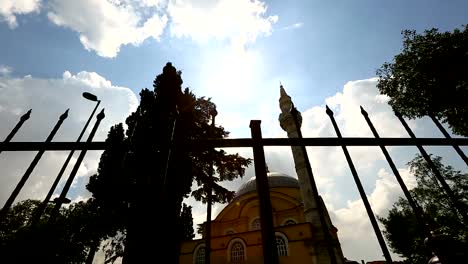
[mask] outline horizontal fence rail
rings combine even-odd
[[[468,158],[459,146],[468,146],[468,138],[452,138],[434,116],[429,116],[446,138],[417,138],[399,112],[394,113],[409,134],[410,138],[381,138],[373,125],[367,112],[361,106],[361,112],[375,137],[343,137],[331,110],[326,105],[326,112],[329,116],[338,137],[317,137],[303,138],[301,130],[302,117],[281,85],[280,107],[282,111],[280,118],[280,125],[288,134],[288,138],[263,138],[260,126],[261,120],[250,120],[251,138],[217,139],[204,139],[176,142],[173,137],[178,115],[175,104],[160,121],[171,123],[171,129],[167,131],[163,147],[159,150],[165,153],[159,155],[164,158],[164,170],[155,177],[161,177],[159,198],[167,196],[166,186],[173,186],[166,181],[171,157],[171,151],[178,146],[190,149],[212,150],[214,148],[252,148],[254,159],[256,183],[259,200],[263,254],[264,263],[273,264],[279,263],[276,244],[271,204],[265,158],[264,147],[280,146],[291,147],[294,157],[299,151],[304,163],[312,194],[307,189],[304,196],[313,195],[313,200],[317,202],[321,201],[305,147],[341,147],[345,156],[381,248],[387,264],[393,263],[388,249],[347,147],[380,147],[415,214],[426,238],[427,246],[444,264],[461,263],[449,259],[456,259],[457,252],[446,251],[445,247],[435,231],[428,216],[411,195],[385,147],[390,146],[410,146],[418,148],[434,174],[436,184],[440,183],[451,204],[456,215],[461,216],[460,221],[466,225],[468,221],[468,214],[464,205],[454,193],[430,158],[423,146],[441,146],[452,147],[468,166]],[[42,204],[35,212],[31,223],[33,227],[38,223],[75,151],[81,152],[56,202],[48,221],[48,225],[53,225],[63,203],[68,200],[66,197],[87,151],[100,151],[108,149],[109,143],[102,141],[92,141],[101,121],[104,117],[104,109],[97,116],[97,120],[86,142],[81,142],[81,138],[85,132],[100,103],[96,96],[85,92],[82,97],[97,103],[81,133],[76,142],[52,142],[54,136],[67,116],[68,110],[63,114],[44,142],[11,142],[16,133],[29,118],[32,110],[21,116],[19,121],[0,145],[0,154],[4,151],[37,151],[36,156],[11,194],[4,207],[0,209],[0,223],[5,216],[45,151],[70,151],[67,158]],[[326,207],[318,210],[321,226],[328,255],[331,264],[344,263],[341,250],[335,251],[336,241],[331,235],[325,217]],[[125,246],[132,249],[126,253],[133,262],[145,254],[150,252],[142,247],[142,240],[134,239],[147,231],[135,229],[133,239]],[[128,226],[141,223],[137,215],[142,216],[146,214],[143,206],[132,207],[137,213]],[[209,264],[211,247],[210,232],[207,232],[205,258]],[[150,195],[149,189],[144,187],[147,181],[139,181],[137,186],[144,195]],[[138,124],[137,118],[132,134],[121,147],[125,148],[132,144],[133,133]],[[90,250],[87,263],[91,263],[98,245],[94,245]],[[207,222],[209,231],[211,220],[211,203],[209,201]],[[212,114],[212,126],[214,127],[216,113],[215,109]],[[304,173],[300,173],[295,158],[296,172],[304,178]],[[136,199],[138,203],[144,201]],[[143,250],[134,250],[139,247]]]
[[[389,146],[413,146],[417,145],[430,146],[450,146],[454,144],[461,146],[468,146],[468,138],[453,138],[449,139],[445,138],[374,138],[346,137],[340,138],[327,137],[323,138],[262,138],[260,143],[264,146],[340,146],[344,145],[349,146],[374,146],[378,147],[382,145]],[[53,151],[82,150],[105,150],[107,143],[102,141],[97,141],[93,142],[51,142],[47,143],[43,142],[0,142],[0,151],[36,151],[40,150]],[[253,147],[253,140],[249,138],[241,138],[239,139],[205,139],[183,144],[194,145],[201,145],[207,148],[213,147],[217,148],[242,147]]]

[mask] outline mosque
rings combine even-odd
[[[338,264],[346,263],[337,236],[337,230],[332,223],[322,199],[316,201],[313,197],[304,157],[301,147],[291,146],[297,174],[297,178],[278,172],[271,172],[267,173],[270,190],[270,197],[273,210],[273,222],[275,230],[276,242],[280,263],[297,263],[330,264],[330,254],[326,247],[331,247]],[[263,263],[263,256],[259,212],[259,201],[256,188],[255,176],[238,189],[235,197],[218,215],[211,223],[211,263],[215,264],[222,263]],[[205,249],[204,238],[182,242],[180,258],[180,264],[203,264],[205,257]],[[282,112],[279,118],[281,127],[288,133],[288,137],[298,137],[297,129],[291,114],[292,102],[281,85],[280,107]],[[327,228],[333,240],[331,245],[326,242],[319,216],[320,212],[324,215]]]

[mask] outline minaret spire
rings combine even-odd
[[[282,84],[280,82],[280,96],[279,103],[282,113],[289,113],[292,107],[292,102],[291,98],[286,92]]]
[[[291,98],[286,92],[286,91],[281,83],[280,86],[280,95],[279,104],[281,111],[281,113],[279,117],[280,125],[287,133],[288,131],[288,137],[289,135],[289,131],[293,131],[295,128],[294,120],[292,118],[291,111],[294,106],[294,105]],[[302,122],[302,117],[300,113],[298,113],[298,118],[299,126],[301,126]],[[293,137],[297,137],[297,130],[295,136],[291,136]]]
[[[313,175],[309,175],[309,172],[307,168],[307,161],[304,153],[305,149],[301,146],[291,146],[296,172],[298,177],[301,194],[304,206],[304,214],[306,221],[310,223],[316,232],[316,236],[317,241],[326,242],[326,235],[319,231],[323,229],[322,220],[320,214],[326,213],[327,217],[326,208],[321,199],[317,200],[312,189],[312,183]],[[299,138],[299,132],[302,122],[302,117],[300,113],[296,111],[294,113],[297,117],[297,124],[294,118],[292,111],[294,106],[290,96],[286,92],[282,84],[280,84],[280,95],[279,104],[281,111],[279,118],[280,126],[287,132],[288,138]],[[315,260],[314,263],[321,264],[331,264],[331,259],[327,248],[322,246],[313,247],[311,254],[313,255]],[[338,240],[333,250],[336,254],[337,263],[342,264],[343,259]],[[331,226],[324,229],[332,229]],[[324,211],[320,211],[322,207]]]

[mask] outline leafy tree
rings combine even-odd
[[[411,171],[416,176],[417,186],[410,191],[411,195],[420,205],[427,216],[427,219],[431,220],[430,227],[436,234],[451,238],[446,242],[442,246],[449,250],[451,255],[453,256],[461,252],[467,252],[466,248],[467,228],[461,221],[458,214],[453,209],[445,194],[437,182],[435,176],[423,158],[418,155],[413,160],[408,163]],[[385,229],[384,233],[390,245],[394,252],[406,258],[405,263],[426,264],[432,253],[425,243],[425,236],[422,227],[418,224],[415,216],[407,200],[400,197],[398,201],[394,204],[387,217],[378,219],[383,223]],[[445,166],[442,162],[441,157],[434,157],[432,160],[456,195],[468,210],[468,174],[457,171],[451,166]]]
[[[219,176],[217,179],[230,180],[243,175],[246,167],[251,161],[238,155],[229,155],[221,150],[214,151],[195,143],[200,139],[227,137],[229,133],[221,126],[216,126],[212,129],[210,123],[211,117],[210,112],[215,106],[211,100],[204,97],[196,97],[187,87],[182,93],[181,88],[182,82],[181,73],[168,63],[154,81],[154,90],[144,89],[140,92],[140,105],[126,120],[127,130],[121,123],[112,127],[107,138],[108,146],[101,157],[97,174],[91,177],[87,188],[92,193],[98,208],[106,220],[107,237],[115,237],[107,247],[108,259],[115,259],[114,253],[121,255],[133,250],[129,241],[136,240],[135,234],[147,233],[149,237],[163,237],[158,248],[170,258],[178,258],[178,244],[183,236],[182,205],[182,200],[190,194],[193,179],[200,184],[209,180],[210,163],[213,159]],[[214,182],[213,187],[217,201],[227,201],[233,194]],[[167,143],[172,138],[176,143],[191,142],[195,144],[177,144],[169,152]],[[165,213],[159,217],[151,217],[153,209]],[[148,252],[152,252],[155,246],[147,242]],[[158,232],[153,234],[154,230],[147,227],[159,227]],[[166,163],[168,154],[170,154],[170,162]]]
[[[436,29],[427,30],[422,34],[418,34],[413,30],[406,30],[402,32],[403,38],[403,49],[400,54],[396,55],[393,63],[385,63],[377,71],[379,78],[377,86],[381,93],[390,96],[389,104],[403,115],[412,118],[425,116],[432,114],[448,124],[454,133],[461,135],[468,136],[468,75],[466,71],[468,67],[468,26],[464,26],[462,30],[456,29],[452,32],[440,32]]]
[[[25,200],[18,203],[11,209],[3,220],[0,226],[0,251],[4,260],[15,260],[15,263],[26,263],[42,261],[57,263],[84,263],[86,260],[94,241],[99,241],[95,239],[101,236],[93,221],[94,217],[91,201],[85,202],[74,203],[66,207],[61,208],[60,213],[54,225],[48,225],[47,221],[53,206],[47,208],[44,215],[39,224],[33,227],[29,226],[33,214],[41,202],[37,200]]]
[[[184,203],[183,206],[180,218],[182,223],[183,229],[182,236],[182,240],[192,240],[195,236],[193,226],[192,207],[188,206]]]

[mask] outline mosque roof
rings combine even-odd
[[[277,172],[271,172],[267,173],[269,185],[270,188],[277,187],[286,187],[299,188],[299,183],[297,179],[290,176],[286,174]],[[240,187],[237,191],[236,193],[236,197],[238,197],[247,193],[251,192],[256,191],[256,180],[255,176],[248,181],[242,185]]]

